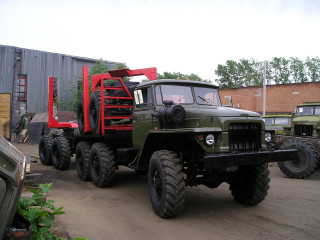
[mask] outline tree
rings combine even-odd
[[[270,63],[271,65],[272,70],[271,77],[276,84],[287,84],[291,82],[290,79],[290,61],[282,57],[274,57]]]
[[[311,58],[308,57],[305,64],[307,68],[307,74],[311,82],[313,82],[320,81],[320,59],[319,57]]]
[[[297,58],[292,57],[288,59],[281,57],[275,57],[270,61],[266,61],[266,74],[267,84],[273,83],[277,84],[300,83],[312,81],[313,82],[320,81],[320,60],[318,57],[314,58],[308,58],[305,62]],[[253,86],[262,86],[264,76],[264,62],[260,62],[253,59],[241,59],[237,62],[233,60],[227,60],[225,65],[219,64],[215,72],[218,77],[216,80],[221,88],[233,88]]]
[[[177,79],[192,80],[206,82],[210,82],[210,80],[204,79],[203,79],[198,75],[193,73],[189,74],[185,74],[178,72],[165,72],[162,74],[157,73],[157,79]]]
[[[290,69],[292,80],[292,82],[297,83],[301,83],[308,82],[308,80],[305,68],[304,63],[303,61],[297,58],[291,57],[290,60],[291,66],[290,64]]]

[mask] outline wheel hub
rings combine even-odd
[[[153,180],[153,185],[159,199],[161,199],[162,193],[162,180],[159,172],[156,170],[153,177],[152,182]]]

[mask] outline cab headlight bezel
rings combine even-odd
[[[205,143],[209,146],[211,146],[215,144],[215,138],[213,134],[209,134],[207,135],[206,135],[205,139]]]
[[[265,139],[266,143],[270,143],[272,139],[272,136],[270,132],[266,132],[265,135]]]

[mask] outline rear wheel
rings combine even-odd
[[[237,172],[235,172],[230,183],[230,188],[232,195],[236,201],[242,204],[247,205],[256,205],[263,201],[268,193],[270,179],[269,176],[268,164],[264,164],[262,165],[244,166],[240,166]]]
[[[90,145],[88,142],[84,141],[77,143],[76,152],[76,164],[77,172],[79,179],[84,180],[82,181],[87,181],[91,180],[90,169],[89,165],[90,149]]]
[[[182,170],[182,165],[180,159],[177,154],[171,151],[165,150],[161,150],[153,153],[150,162],[148,174],[148,178],[149,190],[152,206],[155,213],[159,216],[163,218],[169,218],[174,217],[182,211],[184,205],[185,199],[184,200],[185,192],[185,176]]]
[[[71,148],[69,142],[65,137],[61,136],[59,136],[53,140],[52,149],[52,161],[55,168],[59,170],[64,170],[68,168],[70,164],[71,160]]]
[[[111,147],[105,143],[99,142],[100,143],[95,143],[92,147],[90,153],[90,159],[89,163],[91,176],[93,183],[98,187],[108,187],[112,185],[114,181],[115,169],[115,159],[113,151]]]
[[[292,139],[285,142],[281,145],[280,149],[297,149],[298,151],[299,159],[295,161],[291,161],[279,162],[278,165],[281,171],[286,175],[291,178],[296,178],[301,179],[305,178],[309,176],[315,172],[319,166],[319,156],[316,149],[314,145],[305,140],[301,139]]]
[[[40,140],[39,147],[39,154],[41,162],[44,165],[52,165],[52,160],[51,156],[52,148],[53,137],[50,135],[43,135]]]

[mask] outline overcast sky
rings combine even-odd
[[[214,80],[215,76],[214,72],[219,64],[224,64],[228,60],[238,60],[242,58],[253,58],[259,60],[269,60],[273,57],[298,57],[304,60],[308,57],[320,56],[320,0],[158,0],[99,0],[0,0],[0,45],[6,45],[91,58],[100,58],[111,61],[124,62],[132,69],[138,68],[157,67],[159,73],[166,71],[198,74],[202,78]]]

